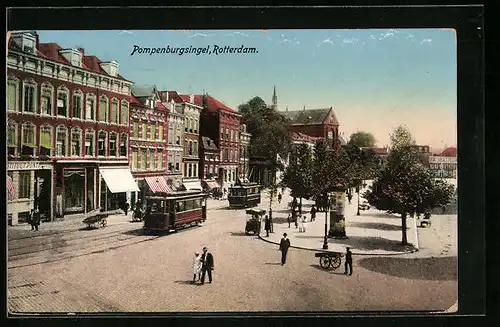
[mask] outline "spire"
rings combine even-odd
[[[276,110],[278,110],[277,97],[276,92],[276,88],[275,85],[273,91],[272,104],[272,108]]]
[[[288,106],[286,106],[286,111],[288,111]]]
[[[305,111],[306,109],[304,104],[303,110]]]

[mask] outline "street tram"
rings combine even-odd
[[[231,207],[239,207],[243,208],[250,207],[254,207],[258,205],[261,201],[261,186],[256,183],[243,183],[241,182],[229,188],[228,200]]]
[[[199,191],[180,191],[159,196],[151,195],[145,197],[146,207],[148,208],[144,219],[144,230],[168,231],[190,226],[206,220],[206,194]]]

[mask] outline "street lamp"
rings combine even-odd
[[[325,234],[324,235],[324,240],[323,249],[328,249],[328,243],[327,226],[328,214],[329,204],[328,197],[327,195],[325,201],[326,199],[325,216],[325,223],[324,230]]]
[[[359,197],[360,192],[360,188],[361,187],[357,186],[358,201],[357,208],[357,216],[361,215],[360,214],[360,195]]]

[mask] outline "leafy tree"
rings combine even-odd
[[[451,201],[453,194],[453,186],[443,181],[434,180],[431,171],[420,162],[418,154],[414,149],[410,147],[414,141],[410,133],[403,127],[398,127],[391,136],[392,145],[387,164],[374,181],[370,189],[365,192],[364,196],[372,206],[390,213],[396,213],[401,215],[402,225],[402,244],[407,245],[406,224],[406,219],[409,214],[428,212],[433,207],[446,205]]]
[[[313,188],[313,175],[311,169],[313,165],[313,160],[311,151],[307,144],[301,144],[293,149],[290,155],[289,163],[283,175],[282,185],[291,189],[291,194],[295,199],[300,197],[300,205],[302,205],[302,198],[306,197],[307,198],[312,194]]]
[[[355,146],[360,147],[373,147],[375,144],[375,137],[370,133],[360,131],[355,133],[351,134],[350,139],[348,143]]]

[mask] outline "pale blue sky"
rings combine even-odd
[[[119,61],[119,73],[136,84],[155,84],[162,89],[175,90],[181,93],[201,93],[204,89],[211,95],[233,108],[257,95],[270,103],[274,84],[277,89],[279,110],[296,110],[304,108],[323,108],[333,106],[340,123],[340,130],[347,140],[351,133],[360,130],[372,132],[381,146],[388,143],[391,130],[398,125],[406,124],[420,144],[428,144],[435,148],[456,145],[456,38],[453,30],[437,29],[365,29],[361,30],[268,30],[150,31],[40,31],[40,42],[56,42],[63,47],[82,46],[88,55],[95,55],[104,61],[114,60]],[[178,54],[130,55],[135,45],[142,47],[171,47],[219,45],[257,47],[258,54],[227,54],[213,55]]]

